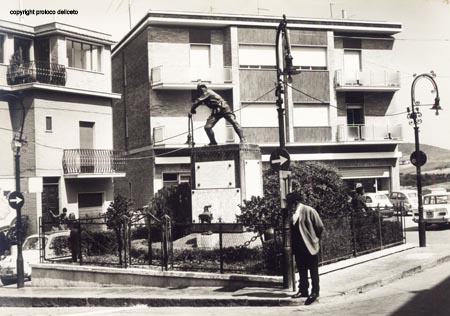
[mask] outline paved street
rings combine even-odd
[[[324,299],[320,302],[311,306],[275,307],[198,307],[194,308],[182,307],[149,307],[145,305],[126,307],[85,307],[53,308],[38,307],[30,308],[0,308],[0,315],[63,315],[67,316],[76,315],[161,315],[165,316],[180,315],[194,315],[198,316],[217,315],[237,315],[242,314],[263,316],[276,314],[280,316],[287,315],[348,315],[353,316],[363,315],[408,316],[431,315],[450,315],[450,307],[447,302],[447,298],[450,293],[450,280],[448,271],[450,271],[450,262],[445,262],[433,268],[425,269],[425,271],[414,275],[359,294]],[[432,227],[427,232],[427,245],[442,244],[449,239],[450,229],[443,229]],[[407,232],[407,243],[417,242],[418,238],[417,226],[409,216],[406,220]],[[328,289],[331,285],[324,282]]]
[[[450,261],[415,275],[389,284],[360,295],[355,295],[344,298],[337,298],[326,303],[318,303],[310,306],[286,307],[235,307],[159,308],[150,308],[143,306],[110,308],[87,307],[55,308],[0,308],[0,315],[5,316],[14,316],[18,315],[25,316],[43,315],[56,316],[62,315],[67,316],[100,315],[132,315],[139,316],[144,315],[173,316],[187,315],[204,316],[213,316],[217,315],[224,316],[244,315],[267,316],[277,314],[278,316],[297,315],[334,316],[338,315],[357,316],[375,315],[380,316],[421,316],[425,315],[440,316],[448,316],[450,312],[450,306],[447,301],[450,293],[450,280],[448,271],[450,271]]]

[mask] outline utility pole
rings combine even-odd
[[[284,157],[284,159],[289,160],[289,155],[286,149],[285,116],[285,83],[292,80],[291,75],[299,73],[293,66],[293,58],[291,54],[286,16],[283,14],[283,19],[280,23],[277,29],[276,40],[276,59],[277,77],[275,94],[277,98],[276,102],[278,115],[279,135],[279,142],[280,144],[278,152],[273,158],[277,159]],[[284,288],[294,288],[294,277],[292,255],[290,220],[286,211],[283,214],[283,284]],[[285,199],[286,195],[290,190],[290,186],[289,171],[282,169],[282,163],[279,163],[280,195],[282,209],[285,210]],[[280,61],[280,52],[284,59]],[[284,47],[282,45],[284,39]]]
[[[26,142],[23,138],[23,133],[25,118],[25,109],[22,96],[18,96],[14,94],[10,93],[2,93],[0,96],[7,98],[12,98],[20,104],[22,109],[22,118],[20,130],[18,138],[14,137],[12,141],[12,148],[14,152],[15,170],[15,194],[21,196],[20,189],[21,191],[20,176],[20,161],[21,151],[22,145]],[[21,210],[23,203],[23,198],[20,202],[16,197],[14,200],[15,204],[11,204],[12,200],[9,201],[11,206],[13,205],[16,210],[16,228],[17,250],[17,259],[16,263],[17,267],[17,287],[20,288],[24,287],[24,267],[22,247],[23,242],[22,221],[22,214]]]

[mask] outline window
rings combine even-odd
[[[101,70],[101,46],[78,42],[70,40],[66,40],[67,66],[91,71],[100,72]]]
[[[0,63],[5,63],[4,58],[4,46],[5,36],[1,34],[0,35]]]
[[[80,208],[97,207],[101,207],[103,203],[103,193],[79,193],[78,196],[78,207]]]
[[[191,45],[190,50],[190,66],[192,67],[209,68],[210,66],[210,46],[208,45]]]
[[[94,147],[94,122],[86,122],[80,121],[79,124],[80,145],[80,149],[93,149]]]
[[[327,52],[325,47],[292,47],[291,52],[294,66],[299,67],[305,70],[327,70]]]
[[[294,127],[303,127],[324,126],[329,126],[328,113],[328,106],[316,105],[295,105],[294,108],[293,119],[294,117]]]
[[[52,117],[48,116],[46,116],[46,131],[52,131]]]
[[[176,186],[181,183],[189,183],[190,181],[190,174],[186,173],[163,173],[162,178],[163,176],[163,186],[165,187]]]
[[[259,46],[243,45],[239,45],[239,62],[240,68],[259,69],[276,69],[276,62],[275,47],[273,46],[257,45]]]
[[[30,53],[31,41],[26,39],[15,37],[14,40],[14,52],[15,56],[14,56],[19,63],[28,63],[30,60]]]
[[[241,108],[241,125],[244,127],[278,127],[278,116],[275,104],[255,103],[257,104],[243,104]]]

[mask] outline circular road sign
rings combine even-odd
[[[20,208],[24,205],[24,197],[20,192],[14,191],[9,194],[8,199],[9,205],[16,210]]]
[[[422,166],[427,162],[427,158],[426,154],[422,151],[416,151],[411,154],[410,159],[411,163],[415,166],[417,166],[420,161],[420,166]]]
[[[286,149],[281,148],[277,148],[276,151],[271,154],[270,158],[270,162],[271,166],[274,171],[284,170],[288,170],[289,168],[290,162],[290,158],[289,154]]]

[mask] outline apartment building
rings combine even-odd
[[[122,99],[114,101],[114,148],[126,151],[130,160],[126,178],[119,180],[118,191],[131,197],[140,205],[145,205],[156,191],[164,186],[190,181],[190,151],[188,141],[188,112],[196,94],[196,86],[199,79],[223,96],[232,107],[248,141],[260,145],[263,161],[267,165],[271,153],[279,146],[278,117],[275,101],[276,63],[276,30],[282,17],[162,12],[151,11],[112,49],[113,91],[122,94]],[[400,74],[393,63],[394,35],[402,31],[401,23],[344,20],[340,19],[315,19],[288,17],[288,27],[294,66],[301,70],[286,87],[285,108],[286,146],[293,161],[321,161],[335,165],[351,187],[357,182],[363,183],[367,191],[388,191],[399,187],[398,143],[402,141],[402,128],[391,124],[388,110],[394,104],[396,91],[400,90]],[[193,121],[193,136],[195,146],[203,146],[209,143],[202,126],[211,111],[205,107],[199,107]],[[240,141],[226,122],[220,122],[214,129],[219,143],[232,143]]]
[[[0,20],[0,144],[2,151],[0,158],[0,198],[5,199],[8,193],[15,190],[15,172],[14,153],[10,148],[17,143],[22,126],[24,143],[21,148],[20,163],[20,180],[25,202],[22,213],[30,219],[31,231],[37,231],[40,216],[49,217],[48,208],[57,214],[64,208],[78,217],[95,216],[106,210],[113,198],[113,178],[125,176],[125,162],[123,153],[113,150],[112,117],[112,100],[119,99],[120,95],[111,92],[111,47],[113,43],[109,35],[56,22],[34,27]]]

